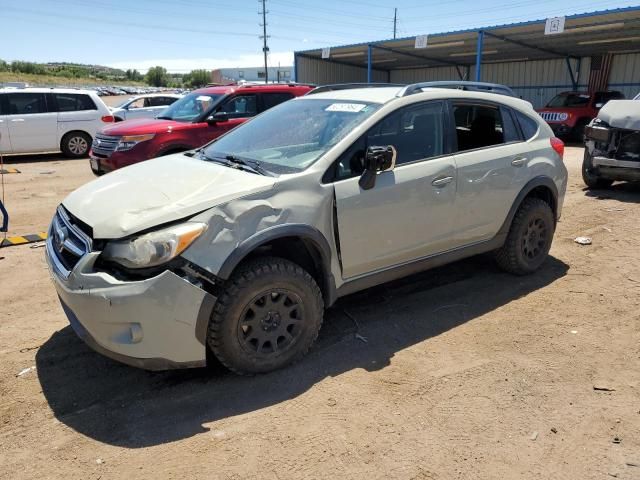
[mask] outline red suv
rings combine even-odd
[[[585,127],[592,119],[596,117],[599,110],[607,101],[614,99],[624,99],[624,95],[620,92],[616,91],[600,91],[592,93],[580,92],[563,92],[557,95],[542,109],[536,110],[549,125],[557,136],[562,137],[572,137],[581,141],[583,138]]]
[[[307,93],[313,87],[291,84],[220,86],[203,88],[192,92],[172,104],[157,117],[152,119],[137,119],[120,122],[104,129],[95,135],[90,154],[90,160],[92,171],[98,175],[142,161],[156,157],[188,150],[199,147],[218,137],[257,114],[287,100]]]

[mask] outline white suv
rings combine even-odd
[[[62,151],[66,156],[74,158],[85,157],[88,153],[95,133],[109,123],[114,122],[114,118],[108,108],[95,92],[86,90],[54,88],[33,88],[15,89],[0,89],[0,154],[36,153]]]
[[[397,278],[477,254],[494,251],[499,267],[518,275],[534,273],[546,259],[562,207],[568,176],[562,160],[564,145],[528,102],[504,95],[416,86],[367,88],[314,92],[279,104],[197,150],[156,158],[109,173],[71,193],[58,208],[48,234],[46,255],[59,298],[74,330],[95,350],[129,364],[154,369],[205,365],[208,350],[235,373],[263,373],[294,362],[306,353],[318,335],[325,309],[341,297]]]

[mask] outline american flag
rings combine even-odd
[[[588,88],[590,93],[597,91],[607,90],[612,61],[612,55],[608,53],[600,56],[593,56],[591,62],[591,68],[589,77]]]

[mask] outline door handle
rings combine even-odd
[[[447,177],[441,177],[436,179],[432,181],[432,185],[435,186],[443,186],[452,182],[454,177],[450,176],[445,176]]]
[[[516,156],[512,161],[511,164],[518,167],[523,165],[528,161],[527,157],[520,156]]]
[[[21,118],[17,118],[19,119],[11,119],[11,122],[24,122],[25,120]]]

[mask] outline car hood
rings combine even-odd
[[[166,223],[189,217],[212,207],[234,199],[271,188],[278,180],[274,177],[264,176],[205,161],[179,154],[175,154],[150,160],[117,170],[90,182],[71,193],[63,202],[64,207],[73,215],[88,225],[93,229],[93,237],[97,239],[118,239]]]
[[[640,101],[636,100],[609,100],[602,108],[599,112],[597,118],[605,122],[610,126],[616,128],[632,130],[640,130]]]
[[[188,128],[192,124],[170,120],[164,120],[152,118],[142,118],[138,119],[127,120],[113,124],[102,129],[101,133],[107,135],[121,136],[124,135],[135,135],[155,133],[169,133],[172,131]]]

